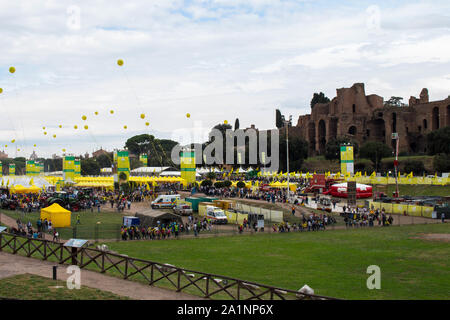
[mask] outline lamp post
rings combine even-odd
[[[292,120],[292,115],[290,115],[289,118],[289,120],[284,122],[286,129],[286,150],[287,160],[286,158],[287,164],[287,172],[286,170],[287,178],[287,200],[289,203],[290,195],[290,188],[289,184],[290,180],[289,167],[289,140],[288,138],[289,126]]]
[[[392,133],[392,139],[396,141],[395,151],[394,170],[395,177],[396,189],[394,196],[396,198],[400,197],[399,196],[398,179],[398,156],[399,138],[398,133]]]

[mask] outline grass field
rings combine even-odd
[[[108,243],[109,248],[130,256],[165,263],[173,264],[180,267],[262,283],[296,290],[306,284],[315,289],[316,294],[348,299],[449,299],[450,277],[449,261],[450,249],[448,242],[432,241],[419,239],[420,233],[450,233],[450,224],[418,225],[397,227],[280,234],[259,234],[244,236],[178,240]],[[366,286],[368,276],[366,272],[368,265],[378,265],[381,269],[381,290],[368,290]]]
[[[411,196],[450,196],[450,185],[443,186],[423,185],[399,185],[399,190],[400,196],[408,195]],[[388,196],[392,196],[392,194],[395,190],[395,185],[388,185]]]
[[[100,221],[98,236],[99,239],[115,239],[119,231],[119,227],[123,221],[123,214],[115,212],[102,212],[98,213],[95,209],[94,212],[86,211],[82,211],[76,213],[72,213],[71,218],[71,223],[72,227],[69,228],[57,228],[58,231],[63,239],[67,239],[72,238],[73,234],[72,226],[77,226],[77,237],[84,239],[94,239],[95,235],[95,225]],[[29,221],[31,222],[34,228],[36,228],[36,223],[39,218],[40,214],[39,212],[35,212],[23,214],[21,211],[17,211],[1,210],[1,213],[15,219],[20,218],[25,224]],[[76,222],[76,218],[78,213],[80,214],[80,220],[81,224],[77,225]]]
[[[66,286],[66,282],[62,281],[54,281],[50,279],[35,275],[27,274],[24,274],[6,278],[0,280],[0,297],[12,299],[29,300],[110,300],[127,299],[129,298],[116,295],[112,293],[99,290],[83,286],[78,291],[77,289],[69,290]],[[61,286],[63,288],[54,288],[57,286]]]

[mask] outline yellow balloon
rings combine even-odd
[[[95,111],[95,115],[98,115],[98,113],[99,112]]]
[[[9,70],[10,73],[15,73],[16,69],[15,71],[15,67],[10,67]]]
[[[20,151],[20,149],[17,149],[17,151]]]
[[[148,126],[149,126],[149,122],[146,122],[145,125]]]
[[[36,147],[36,144],[34,144],[34,147]]]
[[[62,149],[63,152],[66,152],[66,149]]]
[[[54,133],[53,138],[56,138],[56,134],[55,135]]]
[[[114,110],[110,110],[110,113],[113,114],[114,112]]]
[[[48,134],[46,133],[48,132],[44,132],[44,135]]]
[[[84,128],[85,129],[87,130],[88,129],[88,125],[85,125]]]
[[[77,129],[79,127],[76,125],[74,125],[74,129]]]
[[[2,90],[4,89],[0,88],[0,94],[4,91]]]
[[[127,129],[127,127],[128,126],[124,125],[124,129]]]
[[[142,119],[146,118],[145,117],[145,114],[141,114],[140,117]]]
[[[62,125],[59,125],[59,128],[62,128]]]
[[[117,62],[118,65],[121,66],[122,66],[124,62],[123,61],[122,59],[118,59]]]
[[[84,114],[82,117],[82,120],[86,120],[87,118]]]
[[[15,141],[15,139],[11,140],[11,143],[14,143]]]
[[[6,148],[9,146],[5,145]]]
[[[224,124],[228,124],[228,121],[226,120],[224,120]]]
[[[186,116],[188,118],[190,118],[190,113],[187,113]]]
[[[43,130],[45,130],[45,127],[43,127]]]

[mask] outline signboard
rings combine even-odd
[[[353,150],[353,146],[349,145],[341,145],[340,149],[341,169],[341,173],[345,175],[347,173],[353,174],[354,172],[354,161]]]
[[[139,226],[140,222],[140,219],[138,217],[130,216],[127,216],[123,217],[123,225],[127,227],[135,226]]]
[[[1,233],[7,230],[7,227],[1,226],[0,227],[0,233]]]
[[[69,247],[79,248],[85,245],[88,241],[89,240],[79,239],[69,239],[64,245],[64,246]]]

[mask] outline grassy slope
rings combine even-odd
[[[56,281],[35,275],[27,274],[23,274],[0,280],[0,296],[5,298],[31,300],[106,300],[129,299],[112,293],[83,286],[78,290],[74,289],[70,290],[66,287],[66,283],[63,281]],[[50,288],[55,286],[61,286],[64,288]]]
[[[133,256],[210,273],[219,274],[286,288],[297,289],[308,283],[319,294],[351,299],[448,299],[448,289],[450,285],[450,272],[448,268],[450,252],[447,242],[433,242],[412,238],[423,232],[450,233],[450,224],[444,225],[422,225],[345,231],[341,230],[321,232],[278,234],[184,240],[180,241],[124,242],[108,244],[111,249]],[[367,275],[366,270],[372,263],[381,267],[382,290],[367,290],[366,285]]]

